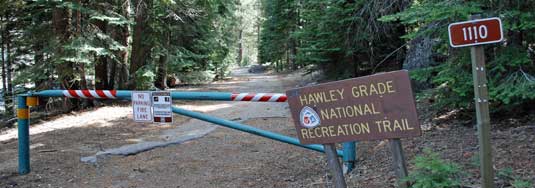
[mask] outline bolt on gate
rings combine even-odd
[[[132,91],[124,90],[43,90],[45,91],[33,92],[17,96],[18,104],[17,110],[18,126],[18,170],[19,174],[26,174],[30,172],[30,142],[29,127],[30,123],[29,119],[30,115],[30,111],[29,107],[38,105],[38,97],[60,97],[90,99],[115,99],[130,100]],[[323,145],[315,144],[305,145],[300,143],[298,139],[293,137],[288,136],[228,120],[172,106],[172,112],[174,113],[193,118],[208,122],[225,127],[245,132],[289,144],[320,152],[325,152]],[[242,93],[220,92],[171,92],[171,98],[174,100],[203,100],[226,101],[270,102],[286,102],[287,98],[285,94],[273,93]],[[353,168],[356,161],[356,142],[344,142],[341,150],[337,150],[338,157],[342,157],[344,165],[344,172],[350,172]]]

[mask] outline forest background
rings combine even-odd
[[[270,67],[279,72],[303,69],[310,73],[320,71],[328,81],[368,75],[380,72],[403,69],[409,69],[419,98],[431,101],[435,109],[440,112],[456,109],[466,111],[473,109],[473,92],[469,48],[452,48],[448,45],[447,24],[454,22],[468,20],[471,14],[479,14],[483,17],[501,17],[506,40],[498,44],[485,46],[487,59],[491,108],[495,114],[506,117],[521,116],[532,113],[535,99],[535,27],[535,1],[487,0],[466,1],[458,0],[393,0],[375,1],[353,0],[113,0],[67,0],[63,1],[29,0],[3,0],[0,4],[0,32],[2,92],[5,103],[3,118],[7,127],[13,118],[14,96],[31,90],[58,89],[165,89],[180,84],[199,84],[226,78],[230,67],[258,64]],[[68,100],[60,108],[68,111],[94,106],[92,101]],[[52,101],[44,101],[43,108]]]

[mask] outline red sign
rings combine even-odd
[[[472,20],[463,22],[459,22],[450,24],[448,28],[450,45],[453,47],[462,47],[501,42],[503,39],[503,33],[502,26],[500,18],[495,17],[491,18]]]

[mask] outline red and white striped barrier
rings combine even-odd
[[[288,97],[284,94],[270,93],[233,93],[231,97],[232,102],[233,101],[248,101],[267,102],[286,102],[287,98]]]
[[[109,99],[113,99],[117,98],[117,94],[116,90],[64,90],[62,91],[64,96],[70,98],[90,98]]]

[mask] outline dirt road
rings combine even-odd
[[[174,125],[165,125],[133,123],[131,116],[131,107],[127,105],[106,107],[70,114],[40,123],[33,123],[31,131],[31,174],[21,176],[17,174],[17,142],[15,129],[0,133],[0,187],[175,187],[191,188],[222,187],[331,187],[323,154],[245,133],[176,115]],[[418,107],[420,121],[424,130],[421,137],[402,139],[409,169],[414,169],[411,161],[426,148],[430,148],[445,159],[462,165],[465,174],[462,178],[463,184],[469,187],[478,187],[479,180],[477,162],[477,141],[476,130],[465,122],[430,115],[428,105],[420,100]],[[535,142],[534,126],[528,117],[525,124],[514,121],[493,122],[492,140],[494,153],[494,162],[497,173],[511,167],[514,176],[535,182]],[[287,103],[216,102],[210,101],[174,101],[177,106],[288,135],[296,135],[289,117]],[[391,169],[391,158],[386,141],[359,142],[358,149],[358,163],[356,169],[346,177],[349,187],[394,187],[396,179]],[[234,72],[235,79],[200,87],[179,88],[180,90],[203,91],[264,92],[282,92],[286,89],[306,82],[311,77],[304,77],[297,73],[280,75],[262,74],[248,74],[243,68]],[[105,155],[115,149],[144,143],[165,143],[159,147],[133,155]],[[81,158],[95,156],[95,161],[81,162]],[[510,187],[508,183],[498,179],[500,187]],[[179,144],[164,144],[175,141]]]
[[[0,172],[0,187],[296,187],[325,186],[325,175],[324,164],[320,153],[299,148],[245,133],[239,132],[225,128],[217,128],[212,124],[177,116],[173,125],[141,124],[132,122],[130,106],[114,106],[64,116],[48,122],[33,125],[31,132],[31,173],[23,176],[17,175],[17,141],[9,138],[14,136],[13,131],[0,134]],[[288,108],[286,103],[217,102],[206,101],[188,102],[180,101],[176,103],[179,107],[203,112],[220,117],[289,135],[293,135],[295,131],[288,117]],[[244,68],[233,72],[235,80],[211,84],[208,88],[188,88],[188,90],[206,91],[261,92],[283,92],[287,88],[295,86],[303,78],[298,74],[282,75],[248,74]],[[146,142],[165,141],[170,134],[174,136],[187,133],[203,135],[209,133],[204,137],[127,156],[101,155],[95,163],[81,162],[80,158],[90,156],[123,146]]]

